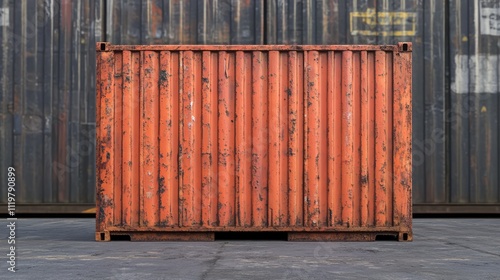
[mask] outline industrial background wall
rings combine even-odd
[[[14,166],[16,170],[16,200],[18,213],[30,211],[78,211],[88,209],[95,199],[95,42],[100,39],[99,33],[100,11],[101,5],[93,1],[5,1],[0,1],[0,28],[1,52],[0,77],[1,81],[0,132],[1,145],[0,182],[7,182],[7,167]],[[0,187],[0,202],[7,203],[7,187]],[[2,207],[2,212],[6,211],[7,207]]]
[[[333,1],[291,0],[275,1],[253,0],[193,0],[171,1],[166,0],[122,1],[111,0],[79,1],[61,0],[27,1],[0,0],[1,85],[0,134],[1,142],[0,181],[5,182],[7,166],[16,166],[18,177],[18,212],[42,211],[77,212],[94,207],[95,64],[94,41],[108,41],[114,44],[393,44],[403,41],[413,41],[413,190],[414,212],[500,212],[498,112],[499,72],[500,0],[429,0],[373,0]],[[5,188],[0,188],[0,203],[7,201]]]

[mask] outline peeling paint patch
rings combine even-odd
[[[492,55],[481,54],[477,55],[455,55],[455,74],[452,78],[451,89],[453,93],[457,94],[480,93],[498,93],[498,61],[499,63],[498,55]]]
[[[479,7],[480,18],[479,22],[480,26],[480,31],[482,35],[487,35],[500,36],[500,3],[495,1],[486,0],[482,0]]]
[[[9,26],[9,8],[0,8],[0,26]]]

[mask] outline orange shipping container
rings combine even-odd
[[[180,46],[176,45],[124,46],[97,43],[97,200],[96,240],[110,240],[113,235],[128,235],[133,240],[213,240],[215,232],[238,231],[256,232],[271,231],[287,232],[289,240],[374,240],[377,235],[394,235],[400,240],[412,240],[411,209],[412,164],[411,141],[411,42],[388,46],[345,45],[331,46]]]

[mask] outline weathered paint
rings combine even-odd
[[[373,9],[368,8],[366,11],[358,12],[351,12],[349,15],[350,34],[354,36],[358,35],[369,36],[415,36],[417,23],[417,13],[413,12],[377,12]],[[383,26],[390,26],[390,30],[376,30]]]
[[[451,92],[457,94],[467,94],[472,93],[479,94],[483,93],[490,94],[498,94],[500,91],[498,81],[498,73],[499,57],[495,54],[481,54],[477,55],[455,55],[454,62],[455,69],[454,70],[455,74],[451,82]]]
[[[9,15],[10,17],[10,10],[7,6],[6,8],[0,8],[0,26],[9,26],[10,24]]]
[[[189,0],[175,1],[153,0],[131,1],[104,0],[107,6],[107,26],[106,31],[108,40],[116,44],[245,44],[264,44],[264,0],[233,1],[229,0]]]
[[[314,232],[332,232],[330,239],[372,240],[378,232],[389,232],[401,236],[400,240],[411,240],[411,188],[412,184],[411,129],[411,43],[385,46],[342,45],[314,46],[167,46],[128,46],[97,43],[97,50],[97,240],[107,240],[114,234],[128,234],[135,239],[159,239],[158,235],[178,232],[261,231],[309,232],[312,240],[317,238]],[[303,240],[308,235],[290,235],[291,240]],[[193,235],[206,240],[208,235]]]
[[[185,0],[181,1],[147,0],[135,1],[2,0],[0,6],[3,11],[0,21],[0,137],[1,171],[13,165],[24,188],[17,193],[17,202],[22,212],[54,212],[58,206],[62,214],[78,211],[85,202],[90,208],[94,204],[95,164],[95,94],[94,50],[95,40],[107,39],[115,44],[392,44],[401,41],[413,41],[413,77],[419,83],[413,83],[413,173],[414,177],[413,202],[427,212],[442,209],[476,209],[490,214],[500,203],[498,137],[498,91],[494,91],[496,70],[492,61],[498,58],[498,0],[456,1],[378,0],[350,1],[337,0],[309,1],[300,0],[276,1]],[[212,193],[218,168],[212,166],[202,181],[204,195],[212,199],[208,205],[217,205]],[[401,13],[408,15],[405,24],[395,20],[372,22],[376,15],[397,15]],[[122,164],[122,169],[129,169],[128,186],[138,183],[137,171]],[[202,144],[203,151],[216,149],[217,134]],[[351,13],[367,14],[370,24],[357,20],[350,22]],[[0,188],[0,208],[6,209],[7,190]],[[214,221],[214,207],[203,217],[210,217],[204,222]],[[297,192],[288,204],[296,203],[302,194]],[[351,30],[369,30],[371,35],[362,35]],[[303,156],[299,153],[290,165],[298,164]],[[268,181],[252,183],[254,187],[265,187]],[[252,120],[260,114],[267,116],[267,111],[252,114]],[[470,71],[464,66],[470,63],[477,69]],[[128,146],[139,140],[130,136]],[[137,150],[126,157],[139,157]],[[139,63],[138,53],[134,53],[132,59]],[[176,174],[178,165],[167,171]],[[256,131],[252,135],[263,135],[268,132]],[[289,134],[290,140],[303,135]],[[127,98],[137,98],[133,90]],[[5,181],[5,173],[0,173],[0,181]],[[171,136],[178,128],[174,127],[168,132]],[[205,153],[201,160],[208,162],[209,158]],[[288,179],[297,181],[295,172]],[[163,196],[177,195],[173,190]],[[211,122],[218,116],[212,115],[207,121]],[[457,69],[456,56],[462,65]],[[254,157],[259,164],[267,162]],[[164,180],[179,180],[170,176]]]
[[[497,206],[500,199],[500,162],[499,113],[500,105],[499,101],[500,83],[498,67],[499,59],[498,37],[494,33],[500,1],[495,1],[475,0],[477,1],[450,2],[450,70],[451,81],[450,106],[447,116],[449,126],[450,162],[449,196],[450,206],[454,206],[459,209],[457,204],[482,205],[482,207]],[[489,19],[482,19],[485,15]],[[495,13],[490,9],[496,9]]]
[[[431,0],[429,1],[406,1],[406,7],[413,6],[415,10],[422,11],[417,20],[417,36],[421,39],[415,39],[413,52],[414,62],[413,67],[414,81],[420,81],[413,83],[413,172],[414,179],[413,200],[415,204],[426,203],[444,203],[448,202],[447,168],[448,160],[447,156],[446,127],[447,81],[442,77],[446,77],[446,19],[446,1]]]
[[[500,36],[500,1],[491,1],[481,0],[479,5],[477,6],[479,10],[479,14],[480,34],[485,35]]]
[[[20,207],[18,213],[41,212],[53,213],[58,206],[61,213],[79,212],[85,203],[90,209],[95,201],[95,41],[102,39],[93,32],[99,28],[101,6],[98,1],[47,0],[43,1],[13,0],[0,1],[0,168],[0,181],[6,182],[7,168],[12,165],[16,170],[16,204]],[[5,210],[8,196],[6,188],[0,188],[0,202]]]

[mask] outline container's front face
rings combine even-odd
[[[98,52],[97,173],[97,226],[98,240],[104,231],[214,231],[237,230],[261,231],[272,230],[295,231],[397,232],[411,234],[411,52],[394,49],[310,50],[208,50],[174,50],[147,49],[139,50],[128,49]]]

